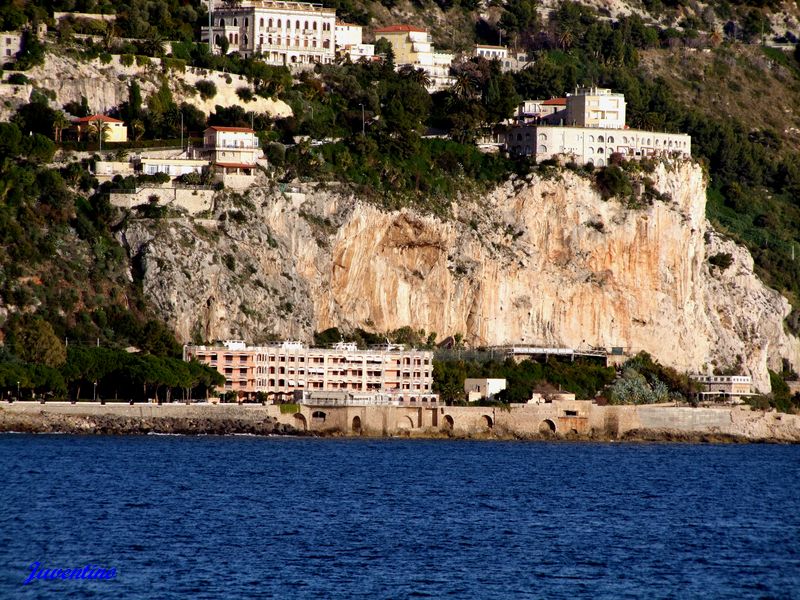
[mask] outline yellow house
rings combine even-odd
[[[99,125],[95,123],[103,122],[107,126],[103,139],[104,142],[128,142],[127,127],[123,121],[99,114],[92,115],[73,120],[73,124],[76,130],[77,138],[79,142],[84,135],[90,135],[98,129]]]

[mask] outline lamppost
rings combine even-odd
[[[17,400],[21,399],[20,398],[20,381],[17,381]]]
[[[364,104],[360,102],[362,117],[362,136],[365,136],[365,119]]]
[[[93,402],[96,401],[96,393],[97,383],[95,380],[93,383]]]

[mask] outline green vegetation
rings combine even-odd
[[[518,363],[511,359],[501,362],[497,361],[455,360],[433,360],[434,391],[438,392],[446,403],[463,402],[464,394],[463,387],[464,379],[484,377],[507,379],[507,389],[498,394],[497,401],[501,403],[523,403],[528,401],[535,389],[553,390],[555,386],[565,391],[575,393],[577,398],[586,399],[593,398],[614,380],[615,369],[598,365],[590,360],[578,360],[574,362],[561,362],[553,358],[544,364],[526,360]]]

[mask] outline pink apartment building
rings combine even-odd
[[[432,352],[421,350],[406,350],[400,345],[390,345],[360,351],[355,344],[340,343],[331,348],[311,348],[300,342],[288,341],[262,346],[247,346],[243,341],[227,341],[219,345],[209,346],[188,345],[184,347],[184,361],[195,359],[218,370],[226,378],[225,391],[237,391],[241,397],[249,397],[258,392],[264,392],[276,399],[287,399],[293,397],[295,391],[336,391],[390,394],[402,402],[428,401],[432,394]]]

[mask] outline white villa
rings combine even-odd
[[[336,19],[335,10],[311,3],[276,0],[244,0],[239,3],[222,5],[213,9],[211,31],[217,48],[221,37],[227,38],[229,46],[228,53],[237,52],[243,56],[262,55],[265,62],[278,65],[292,65],[321,63],[325,64],[332,63],[335,57],[335,43],[334,39]],[[209,42],[209,26],[201,28],[201,41]]]
[[[628,129],[625,123],[625,102],[623,94],[615,94],[606,89],[592,88],[579,88],[565,99],[563,111],[550,112],[542,110],[546,101],[535,106],[538,101],[529,101],[534,109],[539,109],[536,119],[539,123],[523,123],[508,130],[505,147],[512,155],[532,157],[538,161],[565,156],[579,164],[591,163],[598,167],[607,165],[611,154],[617,153],[628,159],[639,159],[650,156],[691,157],[691,136],[684,134],[665,133]],[[540,123],[551,123],[557,119],[566,126]]]

